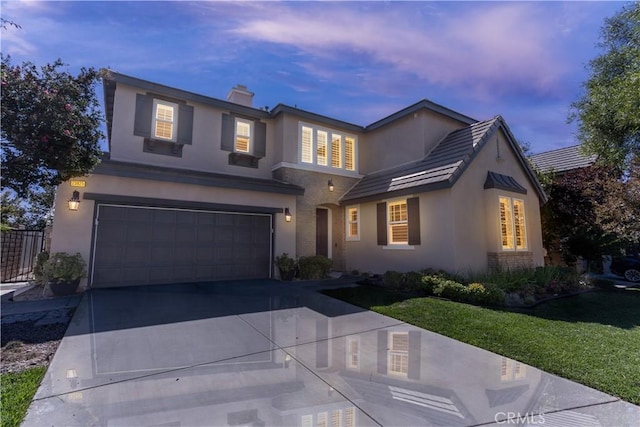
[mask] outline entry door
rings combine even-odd
[[[316,209],[316,255],[322,255],[328,257],[328,209]]]

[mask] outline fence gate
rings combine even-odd
[[[1,232],[1,240],[0,244],[1,250],[1,281],[5,283],[18,282],[27,281],[33,279],[33,269],[36,260],[36,256],[43,250],[44,244],[44,230],[10,230]]]

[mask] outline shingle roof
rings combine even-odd
[[[464,128],[452,132],[446,137],[426,156],[421,160],[389,169],[367,175],[343,196],[342,201],[349,201],[371,199],[381,194],[392,193],[399,196],[417,191],[425,191],[449,187],[453,185],[457,177],[471,160],[475,152],[483,145],[486,140],[503,122],[502,117],[498,116],[492,119],[472,124]]]
[[[544,152],[530,156],[531,162],[542,172],[565,172],[571,170],[587,167],[593,165],[596,160],[596,156],[583,154],[579,145]]]

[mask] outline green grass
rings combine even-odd
[[[640,404],[640,291],[595,292],[549,302],[532,309],[510,310],[496,310],[431,298],[411,298],[373,287],[358,287],[326,291],[326,294],[380,313],[520,361],[546,371],[616,396],[633,403]]]
[[[0,425],[3,427],[18,427],[22,421],[34,395],[46,371],[46,367],[36,367],[17,373],[8,373],[0,375],[1,390]]]

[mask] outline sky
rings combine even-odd
[[[64,2],[2,1],[1,16],[21,26],[1,29],[1,52],[11,56],[13,64],[28,60],[39,66],[61,58],[70,72],[77,73],[81,67],[109,68],[120,73],[224,100],[232,87],[242,83],[255,93],[254,106],[272,108],[281,103],[358,125],[366,126],[424,98],[481,121],[502,114],[515,137],[534,153],[575,145],[576,123],[566,123],[571,103],[579,98],[588,75],[587,63],[602,52],[597,45],[605,19],[621,11],[626,2],[362,2],[188,2],[68,1]]]

